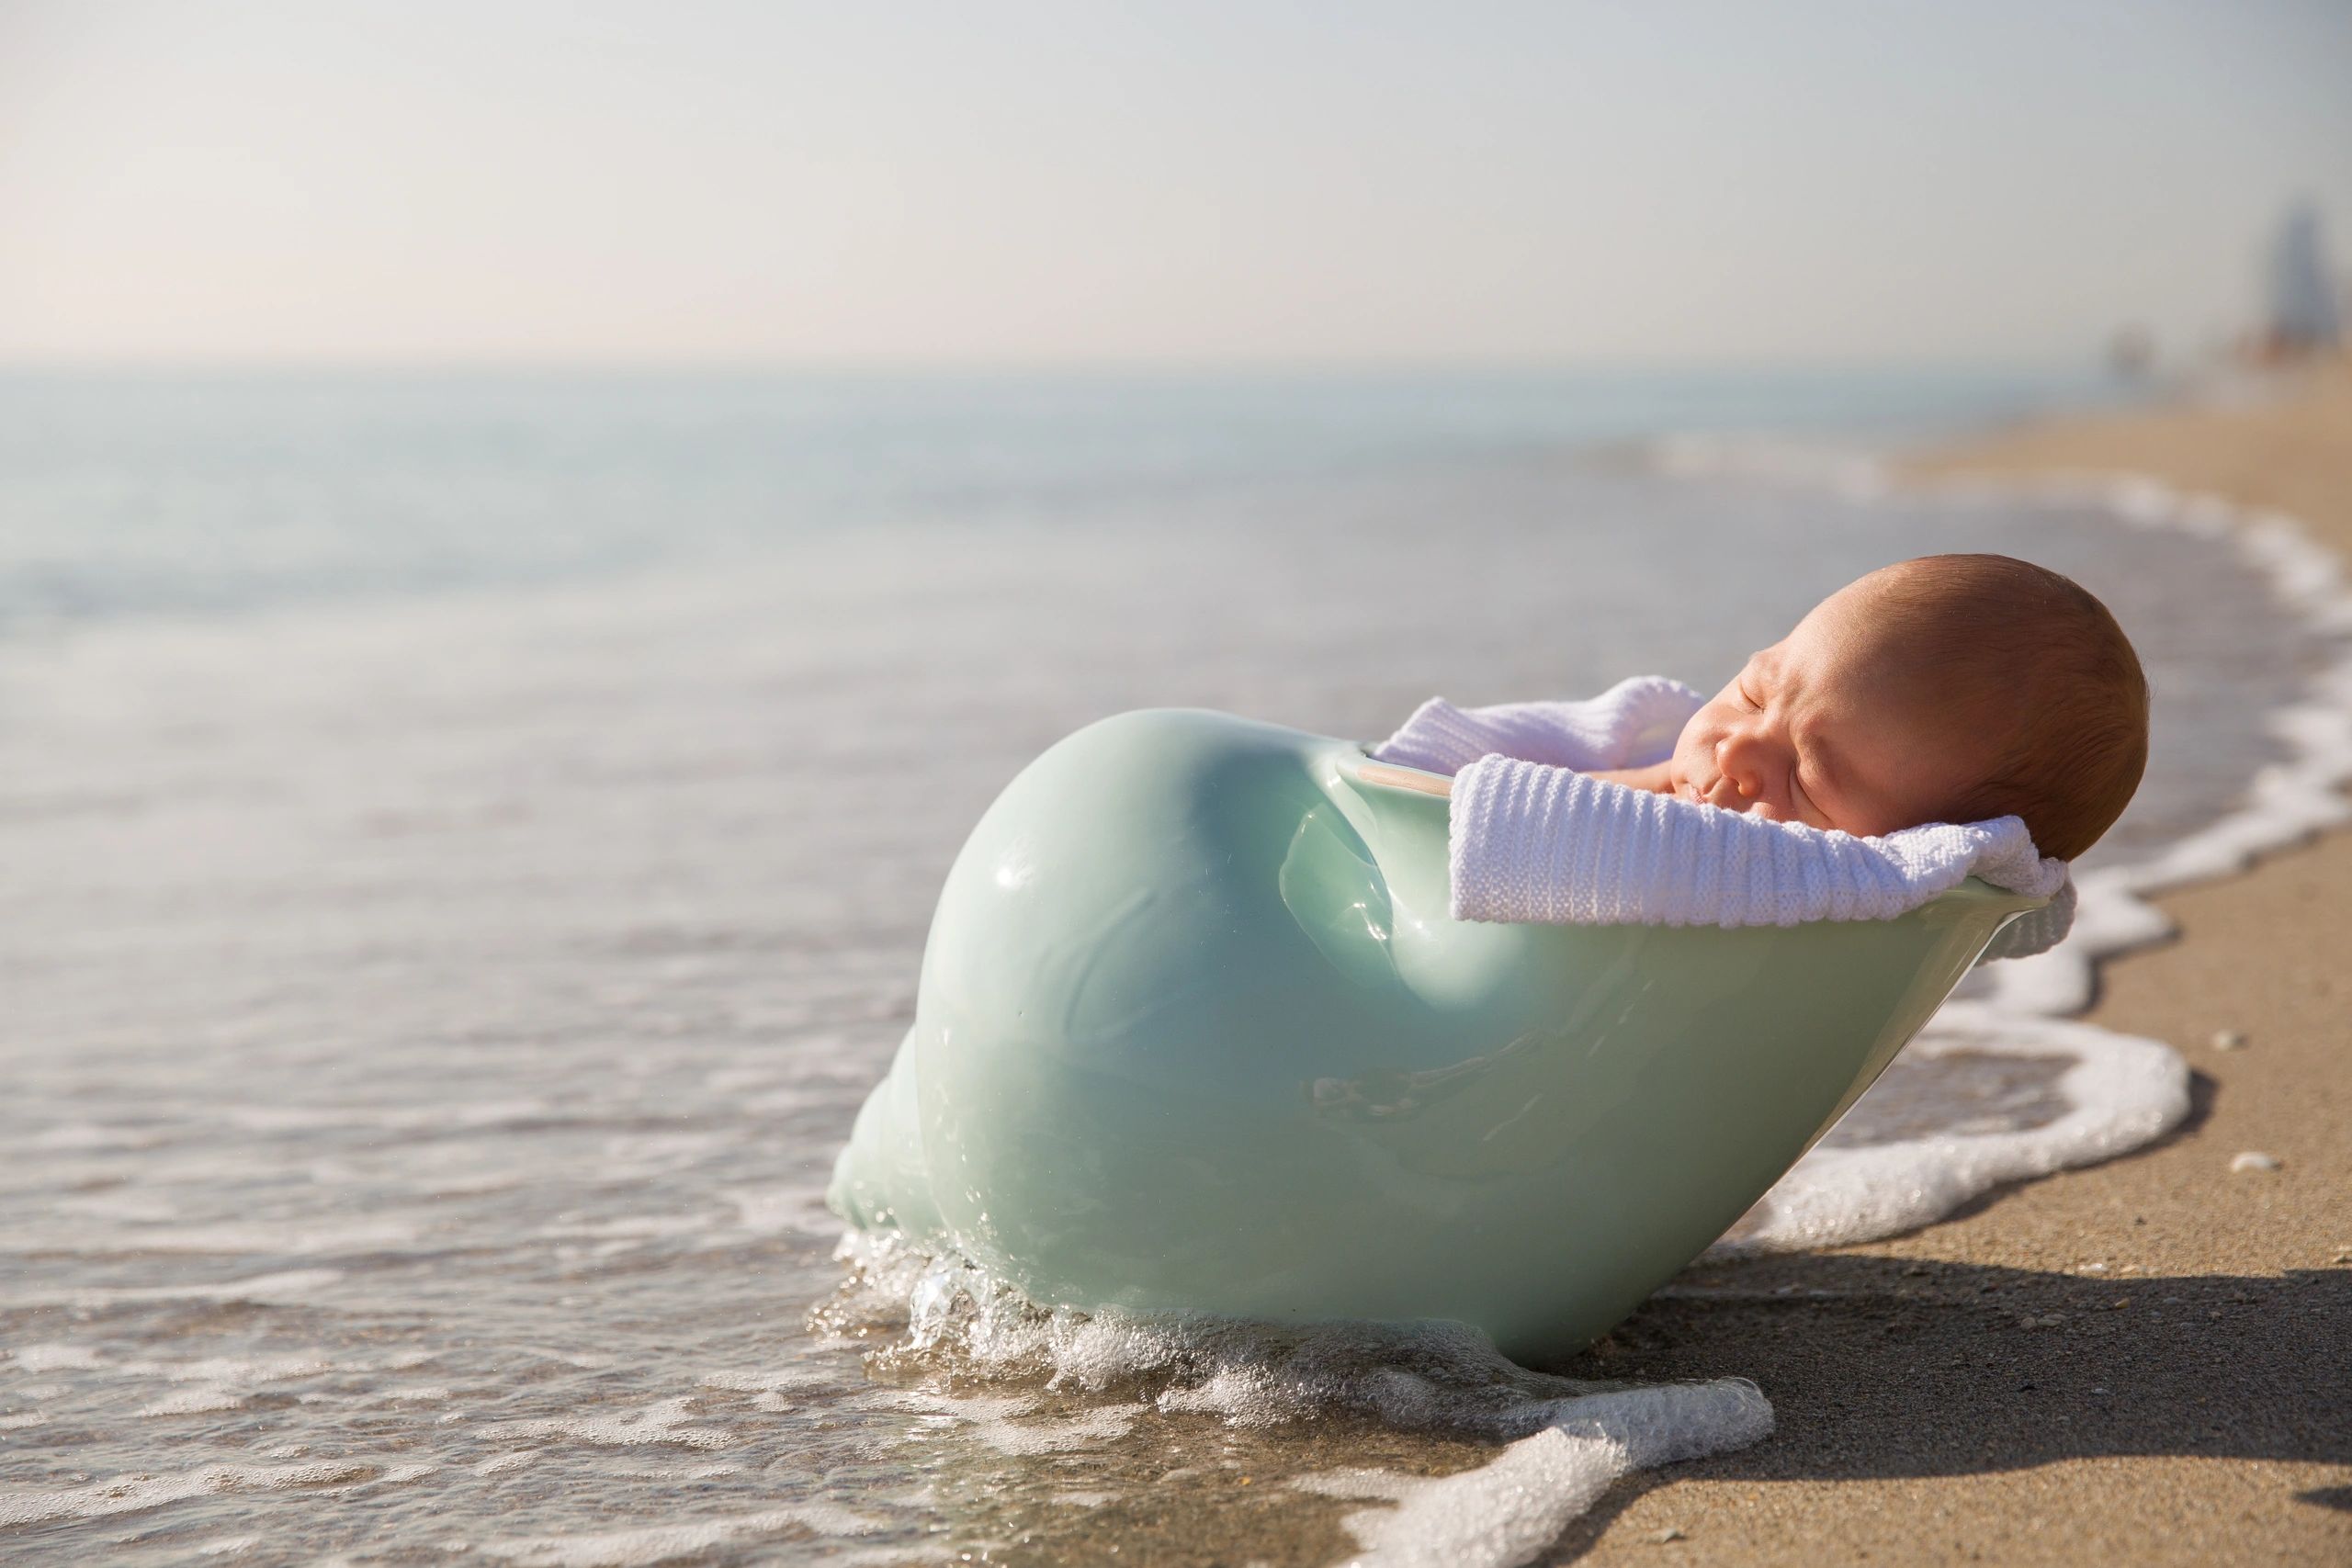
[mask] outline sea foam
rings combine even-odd
[[[990,1447],[1016,1456],[1067,1452],[1126,1432],[1155,1416],[1208,1416],[1238,1428],[1275,1428],[1340,1416],[1502,1445],[1489,1461],[1447,1476],[1410,1476],[1362,1468],[1294,1477],[1296,1491],[1388,1504],[1350,1513],[1345,1525],[1366,1549],[1363,1563],[1507,1568],[1538,1552],[1616,1479],[1631,1471],[1745,1447],[1770,1433],[1772,1408],[1756,1384],[1740,1377],[1684,1384],[1626,1386],[1537,1372],[1505,1359],[1480,1332],[1453,1322],[1272,1325],[1200,1314],[1040,1309],[969,1262],[922,1256],[890,1235],[849,1232],[838,1250],[853,1279],[814,1318],[814,1325],[835,1333],[905,1314],[906,1337],[875,1358],[885,1368],[925,1367],[955,1383],[1035,1389],[1035,1394],[910,1393],[888,1397],[968,1424]],[[1116,1398],[1056,1415],[1040,1395],[1062,1390]]]
[[[831,1505],[795,1505],[724,1517],[596,1533],[496,1539],[483,1542],[481,1549],[491,1557],[533,1568],[639,1568],[700,1556],[716,1549],[786,1535],[851,1537],[865,1534],[877,1527],[871,1517]]]
[[[1772,1408],[1753,1383],[1734,1378],[1703,1384],[1591,1394],[1572,1402],[1539,1432],[1510,1443],[1487,1465],[1442,1478],[1414,1478],[1360,1469],[1305,1478],[1294,1483],[1299,1490],[1382,1501],[1391,1506],[1351,1512],[1343,1522],[1364,1549],[1351,1568],[1513,1568],[1544,1551],[1570,1521],[1589,1509],[1615,1481],[1631,1472],[1753,1444],[1771,1433]]]
[[[93,1518],[141,1511],[191,1498],[231,1493],[272,1492],[390,1478],[392,1473],[381,1465],[359,1461],[335,1461],[273,1465],[213,1464],[175,1474],[132,1473],[72,1489],[0,1494],[0,1528],[64,1518]]]

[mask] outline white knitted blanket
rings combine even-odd
[[[1455,919],[1506,922],[1742,926],[1894,918],[1973,876],[2052,903],[2009,924],[1987,955],[2021,956],[2053,946],[2071,925],[2075,898],[2066,863],[2039,855],[2020,818],[1922,826],[1871,839],[1767,820],[1587,777],[1585,772],[1646,765],[1668,757],[1683,723],[1704,701],[1695,690],[1662,677],[1634,677],[1588,701],[1514,704],[1464,710],[1431,698],[1372,754],[1379,761],[1454,775],[1450,818],[1451,906]]]

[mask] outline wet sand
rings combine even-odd
[[[1646,1379],[1746,1374],[1760,1382],[1778,1410],[1778,1435],[1753,1450],[1629,1478],[1573,1528],[1549,1562],[2352,1562],[2352,832],[2272,855],[2248,875],[2160,898],[2180,938],[2109,967],[2092,1021],[2179,1047],[2196,1070],[2194,1111],[2181,1131],[2139,1155],[1993,1194],[1949,1222],[1888,1243],[1694,1269],[1568,1371]],[[2318,538],[2352,556],[2352,362],[2281,379],[2259,398],[2036,424],[1917,465],[1921,477],[2132,473],[2298,515]],[[2233,1158],[2250,1150],[2278,1157],[2275,1172],[2233,1173]],[[2222,1031],[2244,1034],[2241,1049],[2216,1047]]]

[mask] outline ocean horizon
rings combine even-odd
[[[1136,517],[1156,498],[1622,447],[1691,432],[1831,438],[1849,448],[1879,446],[2143,395],[2141,389],[2091,370],[1968,367],[1523,370],[1206,373],[1152,369],[1051,372],[297,368],[0,369],[0,629],[16,621],[167,611],[219,613],[321,595],[379,595],[629,570],[759,547],[802,530],[885,522]]]

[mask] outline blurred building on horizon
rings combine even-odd
[[[2331,351],[2342,345],[2340,285],[2329,264],[2320,216],[2315,206],[2305,200],[2290,209],[2278,230],[2270,255],[2267,320],[2264,326],[2264,350],[2270,357],[2290,357]]]

